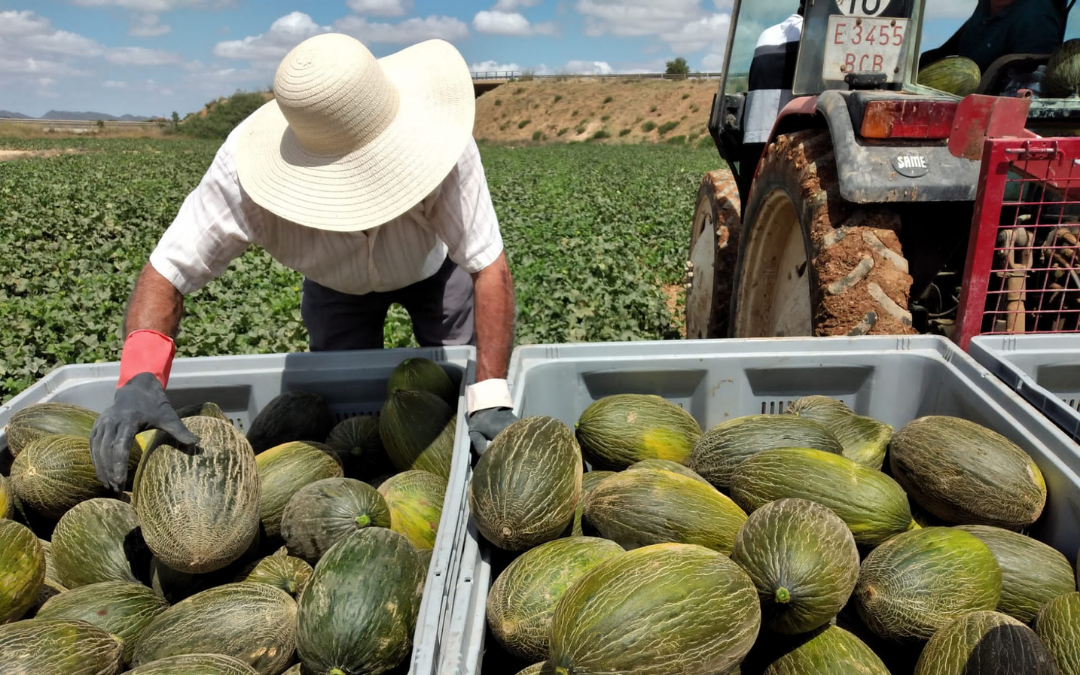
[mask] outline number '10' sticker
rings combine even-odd
[[[841,12],[846,15],[857,16],[868,16],[872,17],[882,15],[891,3],[891,0],[835,0]]]

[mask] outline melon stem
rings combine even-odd
[[[362,515],[355,519],[357,524],[361,527],[365,527],[371,523],[370,519],[368,515]]]
[[[779,604],[787,604],[791,599],[790,592],[785,588],[781,587],[776,590],[775,597],[775,601]]]

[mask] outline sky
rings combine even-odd
[[[455,44],[474,71],[531,70],[539,74],[663,72],[666,61],[681,55],[697,71],[720,71],[733,0],[275,0],[0,0],[0,108],[37,117],[51,109],[151,116],[181,115],[201,109],[206,102],[234,92],[269,88],[279,61],[299,42],[323,32],[343,32],[360,39],[376,56],[384,56],[426,39],[441,38]],[[923,44],[940,44],[970,13],[976,0],[928,0],[932,20],[927,25]],[[748,0],[772,5],[789,0]]]

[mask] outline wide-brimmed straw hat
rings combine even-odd
[[[236,166],[241,186],[257,204],[284,219],[313,228],[344,232],[359,231],[382,225],[411,209],[437,188],[459,160],[472,133],[476,104],[470,72],[461,54],[446,41],[432,39],[378,60],[357,39],[341,34],[324,34],[307,40],[292,50],[278,67],[274,83],[275,100],[258,109],[243,125],[236,152]]]

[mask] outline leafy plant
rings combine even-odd
[[[594,133],[591,140],[601,140],[606,139],[611,137],[611,134],[605,129],[601,129]]]
[[[541,140],[543,136],[543,132],[539,130],[537,130],[533,133],[532,140],[535,141],[539,141]]]
[[[582,124],[575,128],[575,131],[578,136],[579,135],[584,134],[587,128],[584,124]]]
[[[563,96],[561,95],[556,95],[554,98],[554,99],[553,103],[557,103],[563,99]]]
[[[678,57],[673,60],[666,62],[666,69],[665,74],[670,75],[688,75],[691,71],[685,58]]]
[[[603,101],[603,105],[610,103],[614,100],[614,97],[609,95]]]
[[[566,134],[569,130],[570,129],[565,127],[560,129],[559,129],[557,133],[557,136],[562,136]]]
[[[502,100],[500,99],[496,99],[494,103],[495,106],[497,107],[502,105]]]
[[[665,123],[658,128],[658,134],[662,136],[679,126],[679,121],[670,121]]]
[[[527,119],[522,121],[518,123],[518,127],[519,129],[523,129],[531,123],[531,119]]]
[[[691,104],[690,106],[690,110],[695,113],[699,112],[699,108],[700,107],[695,104]]]
[[[619,131],[619,137],[623,137],[628,135],[632,132],[630,128],[625,128]]]
[[[685,144],[687,139],[685,135],[681,135],[670,138],[666,141],[670,145],[681,145]]]
[[[605,115],[601,117],[601,122],[606,122],[610,120],[611,118],[611,116],[609,115]]]
[[[657,106],[652,106],[649,111],[650,113],[654,113],[657,112]]]
[[[641,127],[642,131],[648,133],[655,129],[657,125],[651,120],[644,123]]]
[[[523,87],[517,87],[514,91],[513,93],[515,96],[523,93],[527,90]]]
[[[684,100],[688,99],[690,97],[690,93],[684,93],[681,98]]]

